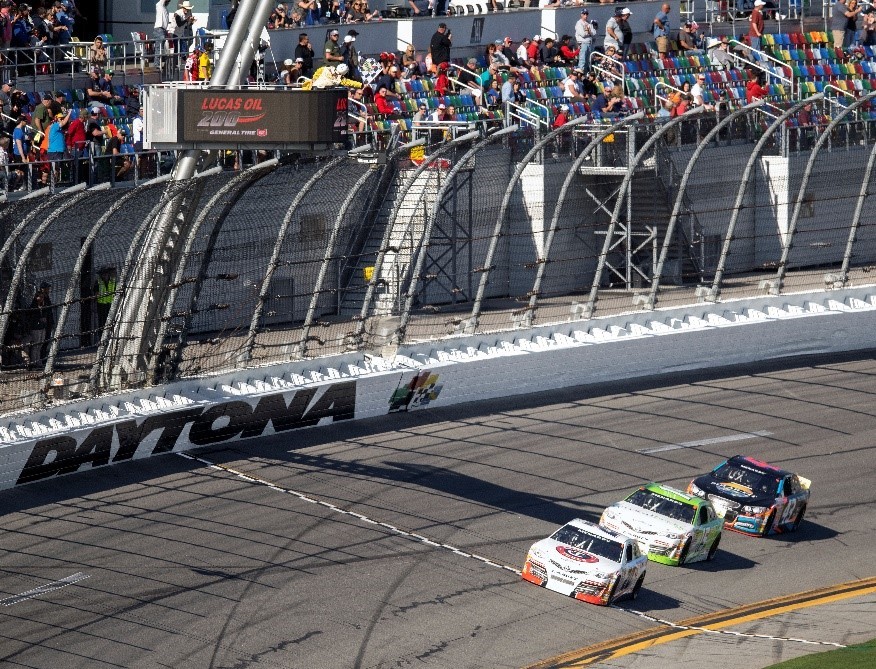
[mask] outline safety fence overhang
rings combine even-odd
[[[872,349],[869,334],[876,325],[876,284],[838,291],[768,296],[618,315],[493,334],[463,335],[436,342],[400,346],[392,358],[358,353],[267,366],[177,382],[158,388],[121,392],[83,401],[61,403],[39,412],[7,416],[0,424],[0,489],[60,474],[211,444],[402,411],[529,393],[543,392],[582,385],[803,355]],[[660,356],[642,354],[652,349],[659,336]]]

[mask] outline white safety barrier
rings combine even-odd
[[[774,296],[621,315],[494,334],[463,337],[400,348],[392,360],[356,354],[238,371],[225,375],[64,404],[42,412],[6,418],[0,425],[0,489],[115,463],[197,447],[393,413],[616,380],[796,356],[874,348],[872,332],[876,331],[876,285],[839,291]]]

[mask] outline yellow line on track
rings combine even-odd
[[[531,665],[525,669],[569,669],[587,666],[627,655],[638,651],[711,630],[717,631],[724,628],[813,606],[821,605],[867,594],[876,593],[876,577],[841,584],[772,599],[687,619],[673,624],[683,628],[697,627],[706,629],[679,629],[675,627],[665,627],[653,628],[589,646]]]

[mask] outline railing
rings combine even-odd
[[[765,61],[769,61],[782,70],[788,72],[788,76],[786,76],[770,70],[758,61],[748,59],[735,52],[731,52],[733,60],[738,62],[742,62],[762,72],[768,77],[774,78],[787,83],[789,96],[793,99],[797,98],[798,91],[794,80],[792,68],[785,63],[769,55],[735,39],[731,39],[729,42],[731,46],[735,45],[740,47],[750,53],[757,54],[757,57]]]
[[[660,94],[660,90],[664,88],[680,94],[684,91],[659,80],[654,87],[654,107],[659,110],[661,106],[661,103],[672,101],[668,98]]]
[[[527,108],[512,102],[505,102],[505,122],[506,126],[516,123],[522,127],[531,127],[535,128],[548,126],[547,119],[541,117]]]

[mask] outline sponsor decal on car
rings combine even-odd
[[[569,559],[581,562],[591,563],[595,563],[599,561],[599,558],[581,549],[560,545],[556,547],[557,552]]]
[[[720,482],[715,484],[716,489],[722,492],[738,497],[755,497],[753,491],[748,487],[741,484],[729,482]]]

